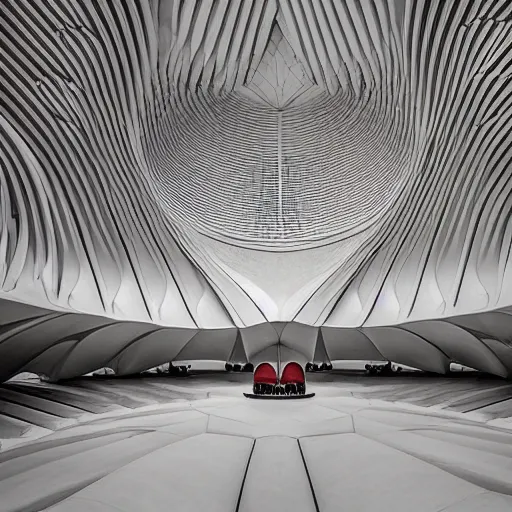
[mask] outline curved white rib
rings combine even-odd
[[[70,314],[96,315],[98,323],[133,321],[179,330],[242,330],[271,321],[322,327],[371,330],[394,325],[503,311],[512,304],[511,224],[512,190],[512,8],[506,0],[453,1],[395,0],[281,0],[226,2],[218,0],[130,1],[118,3],[14,0],[0,5],[2,97],[0,103],[0,279],[2,298]],[[468,358],[486,353],[485,369],[504,375],[509,370],[507,327],[495,336],[493,324],[471,334],[486,343],[487,351],[468,340]],[[48,343],[67,342],[48,359],[62,358],[75,330],[61,315],[50,321],[63,323]],[[407,342],[405,357],[422,343],[437,323],[419,335],[399,333]],[[159,337],[152,339],[150,363],[159,358]],[[231,345],[224,339],[211,354],[229,352]],[[176,352],[200,351],[197,339]],[[459,339],[452,353],[463,358],[464,344]],[[123,368],[140,368],[125,356]],[[134,346],[128,352],[134,361],[141,356]],[[315,352],[307,340],[300,353]],[[12,324],[8,313],[0,313],[3,324]],[[34,343],[20,335],[19,347]],[[351,333],[350,348],[360,336]],[[391,352],[400,358],[399,342]]]

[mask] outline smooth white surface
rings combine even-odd
[[[113,509],[129,512],[139,512],[143,510],[172,510],[187,512],[196,512],[206,510],[214,512],[225,512],[229,510],[235,510],[238,493],[241,485],[246,463],[252,444],[251,440],[241,437],[216,435],[207,433],[193,437],[151,453],[80,491],[67,501],[49,509],[53,511],[68,511],[87,512],[89,502],[106,504],[105,510]]]
[[[287,510],[291,512],[309,512],[314,510],[314,504],[305,469],[296,440],[289,437],[272,436],[257,439],[255,447],[250,463],[240,505],[240,512]]]
[[[334,512],[341,510],[393,510],[399,512],[408,512],[412,510],[423,512],[437,511],[449,505],[481,492],[481,489],[399,451],[394,450],[356,434],[337,435],[306,438],[301,441],[307,465],[311,469],[312,481],[321,511]]]
[[[512,431],[489,427],[473,415],[339,395],[341,388],[316,385],[317,397],[310,400],[271,402],[247,399],[240,396],[244,386],[234,384],[215,386],[212,378],[205,376],[212,391],[209,398],[200,398],[202,379],[181,381],[160,379],[139,380],[140,391],[128,381],[92,381],[100,398],[100,389],[132,390],[132,397],[141,399],[150,388],[157,392],[196,393],[197,399],[182,399],[130,409],[120,408],[79,418],[76,425],[61,429],[41,439],[0,453],[0,512],[7,512],[49,509],[61,512],[90,511],[100,512],[151,510],[219,511],[234,510],[241,494],[240,509],[246,512],[295,510],[314,512],[313,497],[297,443],[299,439],[320,511],[365,511],[384,510],[438,512],[442,509],[459,512],[508,512],[512,502]],[[248,466],[247,477],[242,490],[242,478]]]

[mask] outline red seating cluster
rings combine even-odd
[[[280,380],[273,366],[268,363],[263,363],[258,366],[254,373],[254,379],[253,390],[254,394],[265,395],[295,395],[299,394],[304,395],[306,391],[305,377],[303,369],[301,365],[294,362],[290,362],[284,367]]]

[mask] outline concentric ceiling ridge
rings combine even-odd
[[[35,365],[41,372],[59,375],[69,359],[66,376],[125,357],[131,370],[181,355],[200,358],[228,357],[239,337],[248,358],[272,356],[278,342],[307,359],[313,356],[321,331],[330,358],[379,356],[442,372],[450,361],[476,362],[492,373],[507,375],[512,371],[512,275],[511,252],[512,230],[512,4],[507,0],[237,0],[130,0],[119,2],[56,0],[9,0],[0,4],[1,51],[0,56],[0,283],[1,289],[0,378]],[[288,338],[281,338],[274,326],[287,325]]]

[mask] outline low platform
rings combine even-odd
[[[302,395],[298,394],[290,395],[270,395],[262,394],[262,395],[250,393],[243,393],[245,397],[253,399],[277,400],[287,400],[300,399],[311,398],[315,396],[315,393],[309,393]]]

